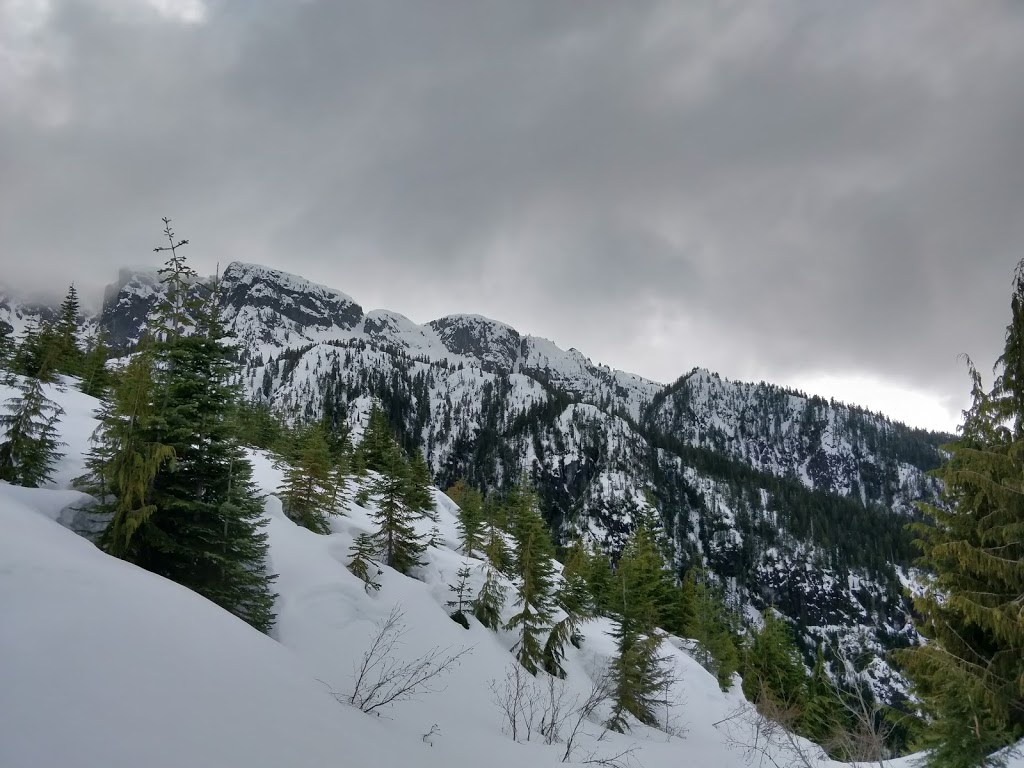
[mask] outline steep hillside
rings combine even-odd
[[[501,488],[525,470],[539,489],[548,520],[563,542],[579,532],[615,551],[640,517],[659,520],[673,543],[678,567],[704,561],[728,586],[737,611],[746,614],[773,604],[793,621],[809,652],[824,637],[875,659],[885,649],[914,641],[901,586],[913,553],[904,524],[915,515],[912,501],[933,495],[936,487],[922,473],[936,463],[942,437],[908,429],[874,413],[770,386],[731,382],[697,369],[669,387],[594,363],[576,350],[561,350],[548,340],[522,335],[507,325],[475,315],[455,315],[421,325],[384,309],[367,312],[346,294],[267,267],[232,262],[221,275],[218,297],[231,333],[239,343],[244,383],[249,395],[295,417],[321,419],[359,435],[373,400],[380,401],[407,449],[423,449],[442,488],[463,476],[484,489]],[[125,271],[109,290],[98,322],[117,349],[128,351],[162,292],[154,274]],[[890,701],[902,696],[902,682],[880,662],[878,692]]]
[[[385,567],[380,592],[368,593],[344,565],[354,536],[370,527],[370,509],[350,502],[325,537],[297,527],[281,513],[280,501],[268,495],[265,510],[271,570],[277,574],[276,627],[269,638],[187,589],[108,556],[63,526],[80,529],[91,500],[71,490],[19,488],[0,483],[0,602],[5,610],[0,636],[0,765],[10,768],[58,765],[73,768],[220,766],[317,768],[356,761],[360,765],[493,766],[580,764],[666,768],[683,764],[737,768],[762,760],[786,763],[795,758],[786,739],[772,739],[765,755],[743,749],[757,737],[747,718],[752,711],[735,686],[728,695],[688,654],[689,642],[675,637],[662,647],[677,680],[662,710],[663,730],[636,726],[630,734],[606,733],[600,725],[603,708],[584,720],[574,743],[567,725],[549,740],[536,730],[513,739],[494,694],[510,669],[512,636],[488,631],[471,618],[468,631],[451,620],[445,605],[455,570],[467,563],[478,580],[479,562],[453,551],[456,507],[434,490],[441,542],[428,550],[428,563],[407,578]],[[391,657],[400,663],[412,662],[435,649],[470,652],[436,686],[384,710],[381,717],[365,714],[347,702],[355,684],[354,667],[370,648],[379,626],[398,607],[407,631]],[[580,648],[568,647],[566,681],[537,682],[536,719],[553,691],[570,713],[584,699],[614,650],[607,620],[585,623]],[[80,472],[97,402],[73,390],[46,389],[67,411],[60,428],[67,452],[59,467],[57,488]],[[282,479],[265,455],[252,453],[258,485],[271,495]],[[799,738],[795,742],[815,768],[839,768]],[[909,768],[910,758],[884,763],[889,768]],[[0,397],[12,392],[0,384]]]

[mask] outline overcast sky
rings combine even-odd
[[[172,217],[201,273],[237,259],[283,268],[345,291],[367,308],[387,307],[422,322],[453,312],[483,313],[602,361],[667,383],[697,365],[733,378],[773,381],[880,409],[912,424],[953,429],[969,387],[960,352],[989,368],[1001,345],[1014,266],[1024,250],[1024,2],[988,0],[763,0],[575,0],[0,0],[0,279],[20,289],[62,290],[72,278],[96,301],[121,264],[153,264],[162,215]]]

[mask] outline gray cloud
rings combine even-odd
[[[163,215],[172,215],[202,268],[239,258],[279,266],[346,290],[368,306],[388,306],[421,321],[448,311],[481,311],[595,357],[666,381],[697,364],[734,376],[790,380],[799,375],[863,373],[962,402],[966,382],[955,355],[965,350],[986,363],[996,355],[1007,316],[1009,281],[1024,238],[1024,94],[1024,15],[1020,3],[929,0],[824,4],[798,0],[754,4],[595,1],[583,7],[537,0],[510,3],[308,2],[281,4],[210,0],[203,23],[185,24],[116,0],[63,2],[41,25],[0,25],[0,60],[17,60],[16,74],[0,75],[0,255],[8,281],[38,288],[72,276],[99,289],[121,264],[147,261]]]

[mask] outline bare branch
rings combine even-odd
[[[354,671],[354,688],[347,701],[367,714],[396,703],[414,699],[424,693],[443,691],[437,684],[439,679],[451,671],[463,657],[472,652],[472,647],[464,648],[454,653],[449,653],[449,648],[433,648],[420,658],[406,662],[396,656],[396,650],[408,629],[402,620],[404,615],[399,606],[395,606],[387,618],[380,623],[369,648]]]

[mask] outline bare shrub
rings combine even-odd
[[[827,763],[827,758],[819,747],[797,735],[794,731],[802,715],[800,707],[781,703],[769,696],[759,698],[754,707],[746,703],[741,704],[724,719],[713,725],[724,734],[726,743],[731,748],[741,750],[751,765],[756,761],[763,765],[766,761],[777,768],[816,768]]]
[[[387,618],[378,624],[370,646],[354,670],[354,688],[346,701],[367,714],[396,703],[417,698],[420,694],[442,691],[438,681],[455,667],[461,659],[472,651],[471,646],[449,654],[450,648],[434,648],[415,660],[405,661],[396,655],[408,628],[403,621],[404,615],[399,606],[395,606]]]
[[[614,688],[611,676],[606,669],[595,677],[587,697],[572,693],[563,680],[547,675],[540,680],[533,677],[519,664],[510,664],[502,681],[491,680],[492,700],[502,712],[504,721],[503,730],[515,741],[530,741],[535,733],[548,745],[563,744],[561,761],[604,766],[608,768],[628,768],[636,750],[635,745],[611,755],[603,755],[592,749],[585,749],[582,743],[587,721],[599,724],[598,709],[610,701]],[[595,741],[602,741],[606,731],[604,728]]]

